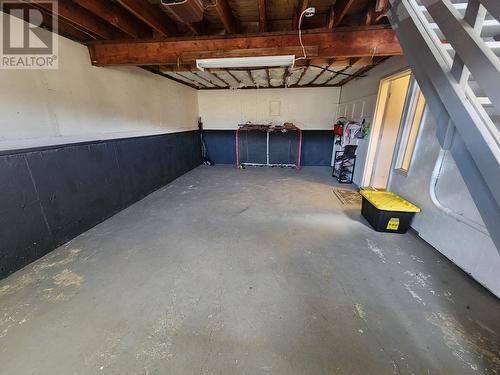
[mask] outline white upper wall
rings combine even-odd
[[[382,78],[408,68],[408,64],[404,56],[392,57],[368,72],[366,77],[353,80],[342,87],[338,116],[344,116],[353,121],[361,121],[365,119],[367,123],[373,124],[373,121],[380,82]],[[366,162],[368,147],[368,139],[356,140],[358,146],[357,153],[357,163],[353,180],[358,186],[362,186],[362,178]]]
[[[306,88],[294,89],[290,88],[250,90],[202,90],[198,91],[199,113],[202,118],[205,129],[236,129],[238,125],[250,121],[254,123],[285,122],[291,122],[303,129],[331,129],[337,113],[340,92],[340,88]]]
[[[0,70],[0,150],[22,148],[102,139],[168,133],[189,130],[197,128],[198,107],[196,90],[135,67],[105,68],[95,67],[91,65],[87,47],[62,37],[58,37],[59,49],[59,69],[54,71],[44,70]],[[23,22],[15,17],[12,22]]]

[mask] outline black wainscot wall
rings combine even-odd
[[[5,277],[49,252],[199,165],[201,161],[199,135],[196,130],[178,133],[54,146],[25,150],[0,152],[0,279]]]

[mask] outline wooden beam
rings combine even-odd
[[[287,32],[285,33],[271,33],[248,35],[239,35],[232,37],[219,37],[175,38],[163,40],[125,41],[96,41],[87,43],[91,58],[92,64],[100,66],[115,65],[152,65],[185,64],[198,56],[205,56],[207,51],[217,51],[222,56],[226,56],[225,51],[243,51],[242,56],[254,56],[253,51],[264,48],[298,48],[296,32]],[[367,27],[344,30],[339,30],[335,32],[321,30],[309,31],[304,32],[303,37],[304,44],[308,46],[317,46],[319,57],[328,58],[401,55],[403,52],[393,30],[389,27]]]
[[[162,36],[165,37],[175,35],[176,32],[174,24],[158,6],[150,3],[146,0],[117,0],[121,5],[136,17],[156,31]]]
[[[221,77],[215,72],[211,73],[220,80],[226,84],[226,86],[230,87],[231,85],[230,83]]]
[[[192,22],[188,22],[183,24],[195,35],[201,35],[203,34],[205,29],[205,24],[204,26],[203,22],[198,22],[194,23]]]
[[[243,83],[229,70],[225,70],[238,84],[239,86]]]
[[[337,0],[334,6],[334,15],[335,13],[333,27],[337,27],[342,21],[347,13],[354,2],[354,0]]]
[[[267,17],[266,4],[266,0],[257,0],[258,9],[259,17],[259,32],[266,32],[267,30]]]
[[[184,19],[169,6],[165,5],[164,3],[162,7],[161,5],[162,12],[163,11],[171,18],[177,20],[177,21],[182,23],[195,35],[203,35],[205,28],[206,30],[206,26],[203,21],[195,22],[187,21]]]
[[[254,78],[253,75],[252,71],[250,70],[246,70],[247,73],[250,79],[253,83],[254,86],[257,87],[257,83]]]
[[[199,71],[199,69],[194,65],[189,64],[186,64],[182,65],[161,65],[161,69],[162,71],[175,72],[190,72]]]
[[[196,84],[206,88],[210,88],[210,86],[207,86],[205,83],[191,79],[187,77],[183,74],[180,73],[182,72],[176,72],[176,74],[187,80],[195,83]],[[205,80],[201,77],[199,77],[196,75],[195,75],[196,77],[201,79],[204,81],[209,83],[210,85],[211,83]]]
[[[293,73],[291,68],[289,67],[287,68],[285,68],[284,71],[282,79],[282,86],[285,87],[287,86],[287,82],[289,78],[292,74]]]
[[[378,21],[383,15],[375,10],[375,6],[374,5],[369,8],[365,14],[363,21],[362,19],[362,24],[367,26],[374,25],[378,22]]]
[[[199,75],[197,72],[192,72],[197,78],[203,81],[213,85],[219,88],[224,88],[224,86],[222,86],[216,82],[212,81],[212,80]]]
[[[299,2],[295,12],[294,15],[292,23],[293,27],[294,30],[298,29],[300,20],[300,17],[303,11],[308,7],[309,1],[307,0],[299,0]]]
[[[299,77],[299,78],[295,84],[296,86],[300,86],[299,84],[302,79],[306,73],[309,68],[310,67],[306,66],[305,69],[304,69]]]
[[[348,69],[351,67],[349,66],[348,66],[344,68],[339,70],[336,74],[325,82],[323,83],[326,85],[328,85],[340,75]]]
[[[94,0],[72,0],[77,4],[91,12],[95,15],[111,24],[132,38],[138,38],[151,36],[151,31],[146,28],[145,26],[129,13],[117,4],[110,1]]]
[[[215,0],[214,8],[219,18],[224,26],[225,30],[227,34],[232,34],[236,33],[238,28],[236,20],[229,5],[228,0]]]
[[[331,5],[328,13],[327,20],[327,28],[331,29],[334,27],[335,17],[335,6],[333,5]]]
[[[379,22],[381,18],[385,16],[389,8],[389,4],[388,0],[377,0],[376,3],[369,7],[364,17],[363,24],[366,25],[374,25]]]
[[[45,9],[34,4],[22,3],[12,4],[14,3],[3,3],[3,9],[8,11],[12,9],[23,9],[23,20],[28,23],[32,21],[29,16],[28,10],[32,9],[40,12],[42,16],[42,27],[50,31],[54,31],[52,27],[54,25],[53,14]],[[57,34],[78,42],[83,43],[96,39],[95,36],[87,32],[85,32],[62,19],[57,19]]]
[[[376,16],[375,18],[376,11],[375,13],[375,5],[373,5],[369,7],[360,23],[367,26],[369,25],[373,25],[376,23],[375,20]]]
[[[226,86],[222,86],[217,83],[218,82],[211,80],[213,79],[209,79],[209,81],[215,85],[216,85],[223,88],[227,86],[229,85],[226,81],[218,77],[219,76],[209,71],[205,71],[205,74],[209,74],[207,75],[212,76],[217,80],[217,79],[224,83]]]
[[[376,0],[375,8],[376,12],[381,12],[386,13],[389,8],[390,5],[389,0]]]
[[[320,78],[330,69],[332,69],[332,68],[335,63],[335,59],[331,59],[328,65],[322,69],[318,75],[309,83],[314,84]]]
[[[57,8],[52,9],[51,4],[41,1],[32,1],[22,0],[27,3],[35,5],[40,8],[44,9],[49,12],[53,12],[57,9],[57,16],[64,21],[65,21],[96,37],[104,39],[113,39],[122,38],[123,34],[115,28],[96,16],[92,13],[69,0],[59,0]]]
[[[197,90],[200,88],[199,87],[195,85],[176,78],[164,73],[157,67],[156,68],[151,66],[139,66],[139,68],[141,68],[145,70],[154,74],[158,75],[176,82],[192,88]],[[184,78],[190,82],[193,82],[191,81],[186,78]]]

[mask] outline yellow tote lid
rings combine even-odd
[[[380,191],[375,191],[361,190],[360,194],[378,209],[384,211],[407,212],[413,212],[417,213],[421,211],[421,209],[392,192]]]

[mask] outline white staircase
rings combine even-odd
[[[500,253],[500,44],[500,0],[390,0],[391,6],[388,16],[419,85],[425,96],[431,112],[438,122],[437,136],[442,148],[451,153],[475,202],[492,239]]]

